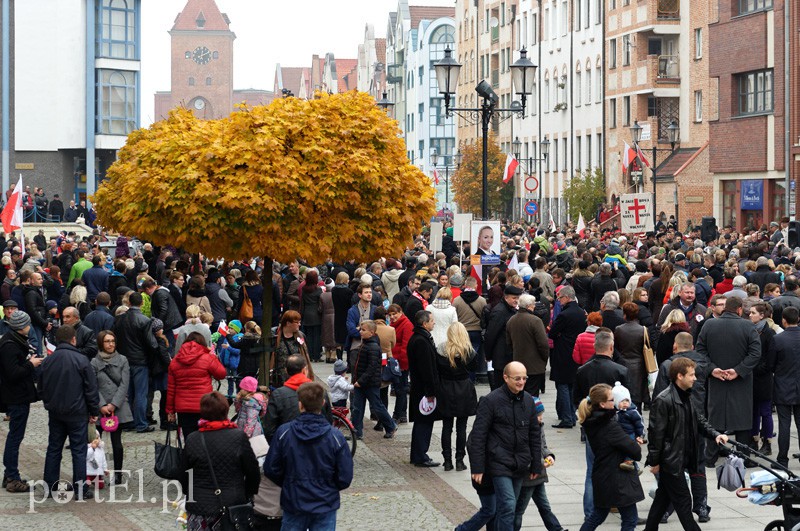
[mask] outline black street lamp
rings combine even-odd
[[[527,95],[532,94],[535,81],[536,66],[527,57],[527,52],[525,48],[520,49],[520,58],[511,65],[513,87],[516,93],[521,96],[521,103],[515,102],[507,109],[497,107],[499,99],[489,83],[483,80],[477,85],[475,90],[483,99],[481,107],[477,108],[450,108],[450,102],[451,94],[455,94],[461,66],[452,56],[452,52],[448,46],[445,50],[444,58],[435,64],[436,75],[440,94],[444,94],[446,115],[451,117],[454,112],[463,112],[480,118],[482,126],[482,215],[483,219],[489,219],[488,198],[488,138],[489,124],[493,115],[499,112],[507,112],[524,116]]]
[[[451,166],[447,161],[447,155],[442,155],[445,172],[445,210],[449,210],[449,171]],[[430,160],[435,170],[436,169],[439,161],[439,155],[435,147],[431,152]],[[463,155],[459,149],[456,155],[451,156],[455,163],[455,169],[459,168],[463,159]]]
[[[652,163],[651,170],[652,174],[653,198],[653,218],[655,227],[657,211],[656,200],[657,161],[657,156],[658,152],[663,152],[670,153],[674,152],[676,144],[680,144],[680,128],[675,120],[673,119],[667,129],[668,137],[671,147],[670,149],[662,148],[658,148],[655,140],[652,149]],[[642,127],[638,124],[638,120],[634,120],[634,125],[629,127],[634,148],[639,149],[638,144],[641,139]],[[678,217],[677,212],[678,204],[676,201],[676,221]]]
[[[388,113],[394,107],[395,103],[388,100],[387,96],[387,92],[384,91],[382,94],[382,98],[376,102],[379,107]]]
[[[528,173],[535,172],[539,180],[538,189],[538,205],[540,209],[542,199],[541,164],[546,162],[549,152],[550,142],[546,136],[539,144],[539,151],[542,157],[529,157],[525,159],[520,158],[522,142],[517,136],[512,143],[512,147],[515,157],[523,167],[523,171]],[[539,222],[541,223],[541,210],[539,210],[538,215]]]

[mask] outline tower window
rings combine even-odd
[[[212,54],[212,58],[214,59],[218,59],[219,57],[219,53],[218,51],[214,51]]]
[[[210,77],[206,77],[205,83],[207,86],[211,86],[212,84],[212,78]]]
[[[189,77],[188,81],[188,85],[190,86],[194,86],[195,84],[195,79],[193,77]]]
[[[197,19],[196,20],[196,26],[199,28],[203,28],[205,24],[206,20],[204,16],[202,10],[198,15]]]

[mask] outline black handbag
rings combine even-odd
[[[221,512],[221,517],[216,524],[212,526],[212,530],[217,531],[252,531],[254,522],[254,509],[252,503],[248,502],[247,503],[229,506],[222,505]],[[214,494],[219,498],[221,493],[213,467],[212,461],[205,442],[205,435],[201,432],[201,442],[207,458],[214,488]]]
[[[154,441],[155,447],[155,458],[154,471],[157,476],[163,479],[174,480],[180,480],[184,472],[181,461],[183,448],[181,443],[180,436],[176,434],[177,446],[171,446],[171,428],[168,428],[166,436],[165,445]]]

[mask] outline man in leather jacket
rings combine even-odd
[[[691,511],[692,503],[690,492],[684,477],[684,470],[688,470],[690,474],[697,471],[702,465],[697,447],[700,435],[716,440],[717,445],[727,443],[727,436],[716,431],[695,408],[691,401],[691,389],[696,379],[695,362],[681,356],[673,361],[669,370],[671,385],[652,401],[648,431],[649,440],[647,462],[653,474],[658,474],[658,488],[648,516],[645,531],[656,530],[671,501],[684,529],[699,531],[700,527],[695,522]]]

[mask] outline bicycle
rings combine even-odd
[[[349,445],[350,446],[351,456],[354,456],[356,451],[357,441],[356,433],[353,425],[349,417],[350,410],[345,407],[332,407],[331,411],[332,415],[332,426],[343,434]]]

